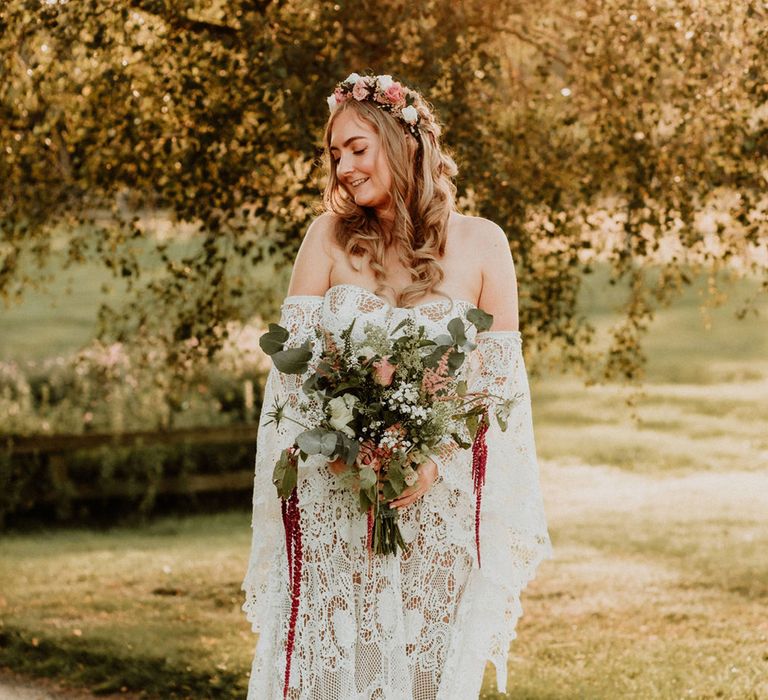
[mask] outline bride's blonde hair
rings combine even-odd
[[[444,272],[437,259],[444,254],[450,213],[455,210],[456,187],[452,179],[458,171],[455,161],[441,146],[440,137],[442,130],[429,104],[417,93],[415,105],[419,113],[420,143],[407,131],[399,120],[371,102],[349,99],[338,106],[329,117],[324,134],[324,156],[328,169],[328,178],[323,197],[325,209],[335,215],[335,239],[350,260],[367,252],[377,283],[375,293],[380,294],[385,287],[391,289],[397,305],[407,307],[431,291],[450,298],[436,287],[444,280]],[[334,120],[345,110],[352,110],[372,127],[379,137],[392,177],[390,196],[394,206],[394,220],[391,228],[384,228],[371,208],[358,206],[342,187],[336,174],[336,164],[330,153],[330,142]],[[385,272],[384,254],[390,247],[394,248],[402,265],[411,271],[412,281],[399,296],[394,288],[381,282]]]

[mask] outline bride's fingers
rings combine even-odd
[[[409,506],[425,494],[428,489],[424,488],[419,488],[415,491],[410,493],[406,491],[399,497],[389,503],[390,507],[395,508],[400,508]]]

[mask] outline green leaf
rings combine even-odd
[[[308,363],[312,356],[311,346],[310,341],[306,341],[302,346],[273,352],[272,359],[278,370],[286,374],[303,374],[307,369]]]
[[[466,338],[464,324],[461,318],[455,317],[449,321],[448,326],[447,326],[454,344],[459,347],[463,346],[467,339]]]
[[[451,344],[447,345],[438,345],[424,360],[424,364],[426,367],[435,368],[438,364],[443,355],[449,348],[453,347]],[[455,353],[451,353],[452,355]]]
[[[452,432],[451,436],[459,447],[463,449],[467,449],[471,447],[473,443],[464,441],[458,433]]]
[[[289,498],[297,484],[297,467],[290,453],[290,448],[285,448],[281,453],[275,465],[272,480],[277,489],[278,494],[280,498],[285,499]]]
[[[406,317],[401,321],[390,331],[389,332],[391,336],[395,333],[408,323],[409,319]]]
[[[262,350],[268,355],[272,355],[276,352],[281,351],[285,342],[288,340],[289,334],[288,330],[275,323],[270,323],[268,332],[264,333],[259,340],[259,344]]]
[[[449,355],[448,360],[448,366],[449,370],[452,375],[456,373],[456,372],[463,363],[466,356],[463,352],[454,352]]]
[[[384,482],[387,485],[391,486],[395,493],[394,498],[404,491],[407,485],[405,479],[405,475],[401,465],[394,464],[390,464]]]
[[[359,490],[359,504],[360,512],[363,513],[367,512],[372,505],[376,502],[370,498],[368,493],[363,490]]]
[[[466,420],[466,425],[472,440],[474,441],[475,436],[477,432],[479,423],[477,416],[471,413]]]
[[[487,331],[492,327],[493,316],[479,308],[469,309],[466,315],[467,320],[475,326],[478,332]]]
[[[386,501],[390,501],[399,496],[401,492],[389,481],[385,481],[383,485],[383,495]]]
[[[338,434],[335,432],[326,432],[321,438],[320,452],[326,456],[330,456],[333,455],[336,449],[338,440]]]
[[[372,469],[368,467],[364,467],[359,470],[359,474],[361,489],[368,489],[376,486],[377,480],[377,476],[376,472]]]
[[[310,455],[323,453],[323,438],[329,431],[318,427],[300,433],[296,438],[296,443],[300,449]],[[335,444],[335,433],[331,433],[334,437],[334,446]]]

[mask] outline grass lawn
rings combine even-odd
[[[543,564],[524,596],[524,614],[509,659],[509,699],[726,698],[757,700],[768,697],[768,484],[768,336],[763,319],[735,321],[728,307],[714,311],[711,331],[702,326],[693,291],[678,307],[661,313],[648,338],[649,374],[632,410],[626,405],[627,389],[613,386],[586,387],[568,375],[539,378],[532,383],[536,431],[546,503],[556,558]],[[119,528],[105,532],[63,530],[4,535],[0,541],[0,664],[35,674],[52,675],[102,691],[138,690],[153,698],[243,698],[255,640],[239,607],[250,540],[248,502],[240,512],[185,518],[163,518],[139,529]],[[482,697],[499,699],[489,666]]]
[[[543,482],[557,559],[545,562],[524,597],[525,610],[509,660],[509,698],[763,698],[768,694],[768,519],[764,505],[768,474],[751,471],[697,472],[666,476],[628,472],[617,467],[544,461]],[[73,530],[4,537],[0,547],[0,608],[2,615],[0,663],[33,673],[54,674],[105,692],[126,688],[145,691],[149,697],[242,698],[255,641],[240,611],[240,584],[250,546],[247,511],[182,519],[163,519],[141,529],[118,529],[104,533]],[[483,697],[497,698],[489,668]]]

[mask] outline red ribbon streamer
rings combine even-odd
[[[286,549],[288,565],[289,587],[291,591],[291,608],[286,648],[286,662],[283,698],[287,698],[290,674],[292,654],[294,646],[296,625],[300,596],[302,564],[302,543],[298,491],[295,487],[289,498],[281,502],[282,515],[286,537]]]
[[[480,515],[482,495],[482,488],[485,483],[486,476],[487,454],[486,434],[489,427],[489,421],[487,411],[482,416],[472,447],[472,474],[474,491],[476,495],[475,530],[476,530],[476,547],[477,551],[478,567],[481,567],[480,546]]]

